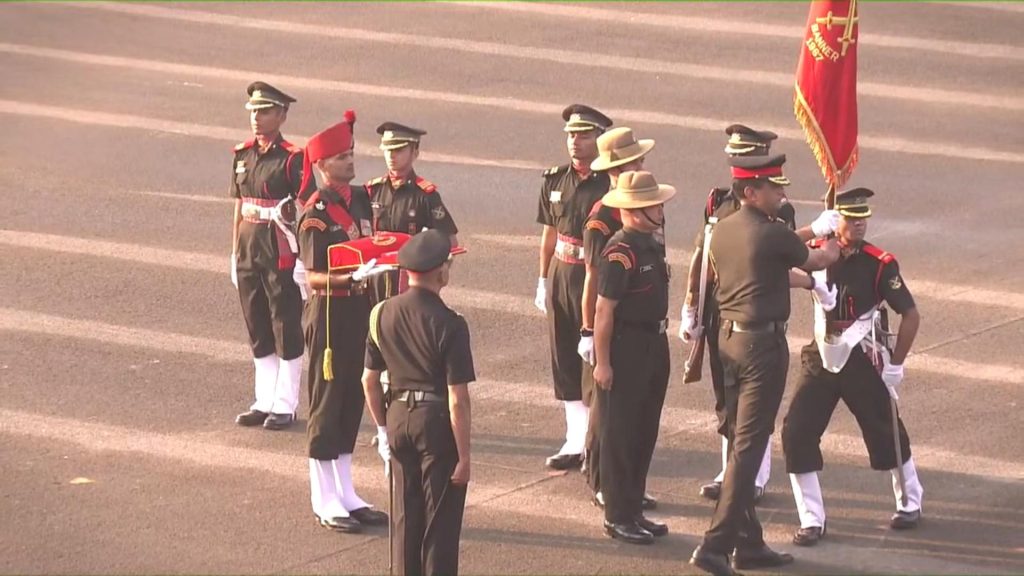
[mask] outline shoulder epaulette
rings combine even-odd
[[[295,145],[285,140],[281,140],[279,143],[280,147],[286,150],[291,154],[295,154],[303,152],[303,148]]]
[[[418,186],[424,193],[429,194],[436,192],[437,189],[435,185],[429,181],[421,177],[416,177],[416,183]]]
[[[386,177],[382,176],[367,181],[365,185],[368,188],[375,186],[385,181]]]
[[[234,147],[234,151],[241,151],[251,147],[255,144],[256,140],[252,139],[238,144]]]
[[[563,171],[569,167],[569,164],[565,164],[563,165],[559,165],[549,168],[542,173],[543,177],[547,177],[558,174],[558,173]]]
[[[865,243],[862,249],[863,252],[885,264],[895,261],[895,257],[894,255],[871,244]]]

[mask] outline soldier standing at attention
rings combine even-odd
[[[375,510],[356,494],[352,474],[352,457],[365,402],[360,378],[370,311],[369,297],[366,293],[363,269],[330,271],[328,250],[331,245],[372,235],[369,200],[363,187],[351,188],[350,183],[355,174],[353,140],[354,113],[348,110],[345,121],[312,136],[305,149],[306,173],[310,178],[313,165],[320,174],[323,184],[309,199],[298,226],[301,258],[307,265],[307,278],[312,294],[305,306],[303,321],[309,360],[306,382],[309,396],[308,449],[312,508],[321,526],[341,532],[356,533],[365,525],[382,525],[387,523],[387,514]]]
[[[727,431],[730,442],[730,457],[711,525],[689,563],[716,576],[732,576],[734,568],[776,567],[793,561],[793,556],[772,551],[765,543],[754,505],[755,481],[782,400],[789,360],[786,331],[790,310],[790,269],[798,267],[808,271],[823,269],[838,258],[838,245],[832,240],[821,250],[810,250],[793,231],[775,219],[784,199],[783,186],[790,184],[782,172],[785,155],[731,158],[734,192],[741,203],[741,209],[718,224],[710,246],[710,258],[718,281],[717,293],[721,323],[718,337],[723,366]]]
[[[583,325],[580,331],[579,353],[583,361],[583,399],[589,410],[589,415],[584,468],[595,504],[600,507],[605,506],[600,481],[600,396],[594,393],[592,371],[595,363],[593,330],[598,292],[597,272],[605,246],[613,234],[623,227],[619,209],[606,206],[599,200],[594,205],[584,225],[583,242],[586,269],[583,290],[582,311]],[[646,156],[654,147],[656,141],[649,139],[636,140],[632,128],[618,127],[610,130],[597,139],[599,155],[591,164],[591,171],[608,173],[611,182],[615,182],[622,172],[642,170]],[[643,499],[643,510],[656,509],[657,501],[645,492]]]
[[[593,108],[578,103],[567,107],[562,114],[570,163],[545,170],[539,201],[537,222],[543,226],[539,256],[540,271],[534,305],[547,315],[555,396],[564,405],[566,424],[565,442],[558,452],[546,460],[546,465],[556,471],[581,467],[588,428],[588,410],[583,401],[583,379],[582,360],[578,352],[583,325],[582,300],[585,273],[583,239],[583,226],[594,204],[609,190],[608,174],[591,171],[591,164],[598,156],[597,138],[612,125],[612,120]]]
[[[428,230],[413,237],[398,251],[398,264],[409,272],[410,290],[376,305],[371,314],[363,380],[368,407],[378,427],[379,446],[390,448],[395,497],[392,527],[395,545],[391,555],[398,575],[454,575],[458,574],[459,544],[467,488],[471,473],[470,433],[471,414],[468,384],[476,379],[466,319],[446,306],[439,294],[448,283],[453,254],[461,250],[451,247],[450,238],[440,230]],[[389,403],[385,403],[379,375],[386,369],[390,376]]]
[[[373,229],[378,232],[397,232],[414,235],[425,229],[438,229],[450,236],[453,246],[457,246],[457,227],[434,184],[417,175],[414,169],[414,162],[418,159],[421,139],[425,131],[393,122],[383,122],[376,130],[381,136],[380,148],[383,152],[387,168],[387,174],[368,181],[365,186],[370,198],[373,212]],[[374,304],[406,290],[407,276],[397,271],[390,271],[375,277],[371,280],[371,296]]]
[[[655,447],[670,373],[670,363],[667,330],[669,272],[661,246],[652,234],[664,224],[663,204],[675,196],[676,188],[658,184],[650,172],[631,172],[619,174],[615,187],[601,200],[605,206],[620,209],[624,228],[611,237],[601,256],[595,322],[595,342],[596,362],[594,376],[601,412],[601,480],[605,503],[605,530],[609,536],[634,544],[651,544],[654,537],[668,534],[668,526],[643,517],[642,506],[646,478]]]
[[[295,212],[294,199],[303,192],[303,150],[284,140],[279,129],[286,120],[289,105],[296,100],[264,82],[254,82],[247,87],[249,99],[245,106],[249,112],[254,138],[235,147],[233,173],[228,193],[235,199],[233,220],[231,265],[232,281],[238,291],[255,363],[255,400],[249,410],[235,417],[240,426],[262,426],[269,430],[284,429],[293,423],[298,402],[302,366],[303,340],[301,321],[302,297],[293,275],[298,248],[294,233]]]

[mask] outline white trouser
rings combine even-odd
[[[769,436],[768,444],[765,451],[755,482],[757,487],[764,488],[769,480],[771,471],[771,436]],[[729,444],[728,439],[722,436],[722,467],[720,473],[715,477],[714,482],[723,483],[728,462]]]
[[[311,502],[313,511],[318,517],[326,519],[349,516],[348,512],[342,504],[342,491],[336,469],[336,460],[323,460],[309,459],[309,465],[311,496]]]
[[[817,472],[811,472],[802,474],[790,474],[793,492],[802,528],[815,527],[823,527],[826,518],[821,490]],[[900,491],[895,469],[891,470],[893,491],[898,511],[911,512],[920,510],[923,494],[923,488],[919,480],[912,458],[906,461],[903,466],[908,502],[906,508],[900,504]]]
[[[275,353],[261,358],[254,358],[255,372],[254,382],[255,400],[250,409],[267,413],[271,412],[274,406],[279,369],[279,358]]]
[[[907,491],[907,507],[902,506],[900,502],[901,496],[898,480],[895,469],[891,470],[893,491],[898,511],[911,512],[916,511],[921,509],[923,494],[923,488],[919,480],[916,469],[912,458],[908,458],[904,463],[902,467]]]
[[[582,401],[565,401],[564,404],[566,424],[566,429],[565,442],[559,451],[559,454],[581,454],[585,447],[589,416],[589,411]]]
[[[277,377],[272,408],[270,412],[281,414],[295,414],[298,405],[302,368],[302,357],[291,360],[281,360]]]

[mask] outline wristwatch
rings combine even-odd
[[[580,329],[580,333],[581,337],[592,337],[594,334],[593,330],[585,327],[584,327]]]

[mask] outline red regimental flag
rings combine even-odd
[[[856,89],[857,68],[856,49],[859,30],[857,0],[823,0],[811,2],[805,37],[801,50],[796,75],[795,112],[828,184],[837,190],[847,181],[858,162],[858,119]]]
[[[329,270],[353,271],[373,259],[377,259],[377,264],[397,264],[397,251],[412,237],[408,234],[391,232],[380,232],[372,236],[356,239],[332,245],[328,248],[329,264]]]

